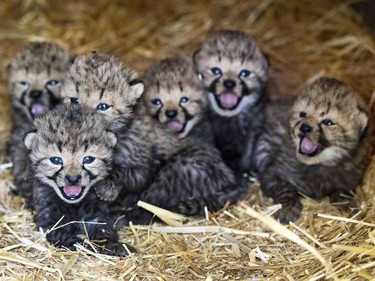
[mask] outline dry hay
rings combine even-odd
[[[127,258],[102,256],[81,247],[74,252],[54,248],[48,244],[32,222],[32,214],[22,209],[22,200],[9,194],[12,181],[9,170],[0,171],[0,277],[5,280],[112,280],[116,279],[139,280],[321,280],[330,278],[348,280],[375,280],[375,213],[373,201],[375,176],[375,161],[368,170],[362,187],[358,189],[357,195],[363,202],[361,209],[345,214],[326,201],[319,202],[303,199],[304,209],[301,219],[285,228],[268,216],[277,209],[261,196],[258,186],[252,186],[247,199],[216,214],[210,214],[204,219],[191,219],[181,227],[168,227],[162,224],[147,226],[132,226],[120,232],[122,241],[135,245],[140,252]],[[197,0],[155,1],[60,1],[35,0],[13,1],[0,1],[0,17],[2,21],[0,29],[1,76],[0,147],[2,159],[9,134],[9,103],[6,90],[5,66],[20,46],[31,40],[52,40],[70,47],[77,55],[93,50],[108,52],[117,55],[140,71],[155,61],[170,55],[191,54],[212,30],[223,28],[239,29],[254,35],[264,51],[270,56],[272,84],[283,95],[293,95],[298,87],[305,79],[324,74],[336,77],[349,83],[368,100],[375,89],[375,54],[374,39],[361,20],[350,8],[348,2],[338,1],[267,0],[263,1],[249,0],[239,1],[231,0],[201,1]]]

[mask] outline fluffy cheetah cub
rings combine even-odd
[[[67,73],[62,90],[62,95],[67,103],[84,105],[104,115],[110,124],[112,130],[116,132],[118,142],[115,148],[113,165],[111,175],[106,184],[95,187],[97,194],[104,200],[114,201],[122,190],[126,194],[132,192],[137,193],[148,187],[161,158],[171,150],[173,138],[165,137],[165,132],[153,119],[136,108],[139,100],[144,90],[144,84],[138,78],[137,73],[114,56],[96,53],[92,53],[77,58]]]
[[[99,186],[110,173],[112,160],[113,149],[117,141],[115,134],[109,131],[109,126],[103,118],[91,110],[70,106],[60,105],[54,110],[35,120],[36,131],[29,132],[25,138],[25,145],[30,151],[29,155],[32,163],[32,174],[34,178],[33,192],[34,218],[36,225],[46,231],[51,228],[61,219],[60,224],[65,224],[74,221],[83,221],[83,224],[69,224],[48,233],[47,240],[57,246],[63,246],[69,248],[74,248],[74,243],[83,241],[82,235],[97,244],[101,253],[116,255],[126,255],[125,248],[118,241],[118,236],[113,227],[113,221],[106,203],[100,200],[92,189],[94,185]]]
[[[29,204],[32,192],[28,173],[28,163],[27,152],[23,143],[23,138],[26,132],[31,130],[34,117],[40,117],[60,102],[61,82],[67,70],[73,59],[72,55],[65,49],[53,43],[42,42],[36,43],[36,42],[27,45],[18,52],[13,59],[7,69],[9,94],[10,93],[13,110],[13,124],[10,145],[10,153],[13,164],[13,174],[16,188],[15,192],[26,198]]]
[[[269,106],[267,114],[266,132],[258,143],[255,157],[259,171],[262,188],[266,195],[272,197],[276,203],[282,203],[282,209],[275,215],[284,223],[296,220],[299,216],[302,209],[298,192],[313,198],[318,199],[328,195],[333,202],[349,200],[340,196],[351,193],[359,184],[368,162],[368,154],[369,142],[367,136],[369,120],[365,105],[358,95],[348,86],[338,80],[327,78],[321,78],[303,87],[295,103],[275,103]],[[346,206],[351,205],[356,202],[346,202]],[[286,113],[291,111],[290,119]],[[289,126],[292,134],[291,139]]]
[[[214,140],[226,163],[237,172],[248,172],[251,168],[251,164],[247,162],[251,157],[254,147],[254,143],[263,128],[265,99],[265,89],[267,80],[268,64],[266,57],[262,54],[252,37],[244,33],[235,31],[219,31],[207,39],[193,57],[196,70],[202,81],[209,103],[209,119],[213,129]]]
[[[208,141],[209,125],[204,119],[205,111],[205,97],[199,85],[199,81],[193,70],[191,61],[184,59],[166,59],[151,67],[146,73],[144,78],[146,89],[144,96],[144,104],[148,108],[148,112],[167,128],[179,135],[178,150],[166,162],[156,174],[150,187],[140,195],[140,199],[150,203],[170,210],[188,215],[203,215],[205,206],[211,211],[216,211],[223,207],[227,202],[234,203],[247,191],[247,183],[241,179],[236,179],[233,173],[224,163],[220,156],[220,152]],[[147,213],[142,215],[147,218]]]
[[[194,69],[191,59],[176,58],[172,58],[163,60],[149,68],[144,75],[144,81],[146,89],[143,97],[143,101],[149,114],[162,124],[166,125],[172,132],[177,133],[180,138],[188,136],[196,136],[202,139],[210,140],[210,127],[206,121],[206,98],[203,94],[203,90]]]

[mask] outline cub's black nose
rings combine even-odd
[[[65,177],[65,181],[66,183],[71,185],[75,185],[79,183],[80,183],[82,177],[80,176],[82,175],[76,175],[70,176],[72,175],[66,175]]]
[[[306,134],[312,131],[312,127],[306,124],[302,124],[300,127],[300,131],[305,134]]]
[[[177,110],[167,110],[166,109],[165,114],[168,118],[172,118],[176,116],[177,114]]]
[[[29,94],[30,98],[36,99],[40,97],[42,95],[42,91],[38,90],[32,90]]]
[[[227,89],[231,89],[235,87],[236,86],[236,82],[233,80],[231,80],[227,79],[229,80],[224,80],[223,85],[224,83],[224,85]]]

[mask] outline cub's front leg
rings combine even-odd
[[[300,201],[298,193],[294,186],[287,182],[277,177],[267,176],[260,179],[261,183],[261,187],[266,196],[271,197],[276,204],[281,203],[282,207],[275,215],[276,219],[277,219],[283,224],[287,224],[290,222],[296,221],[299,217],[301,213],[303,207]]]
[[[34,189],[34,198],[33,203],[35,208],[34,219],[37,229],[42,228],[44,232],[47,232],[46,239],[52,244],[58,247],[65,247],[70,249],[74,249],[74,244],[78,242],[82,242],[81,238],[77,236],[75,224],[66,224],[72,220],[69,215],[71,212],[68,207],[72,207],[60,200],[51,187],[43,186],[39,186]],[[55,224],[61,219],[58,225]],[[55,225],[57,229],[53,229]],[[67,225],[60,227],[65,224]]]

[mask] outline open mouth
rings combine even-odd
[[[236,108],[240,102],[242,97],[238,97],[234,92],[223,92],[218,95],[215,95],[216,99],[217,102],[220,107],[225,110],[232,110]]]
[[[168,126],[170,130],[176,133],[180,133],[184,131],[186,123],[182,123],[176,120],[173,120],[168,122]]]
[[[306,136],[302,136],[300,139],[299,152],[300,154],[305,155],[311,157],[315,156],[325,149],[324,148],[324,147],[319,144],[315,143],[307,137]]]
[[[43,115],[50,109],[47,106],[41,103],[40,103],[35,102],[31,104],[31,108],[30,109],[31,113],[34,117],[38,117]]]
[[[64,197],[69,200],[76,200],[80,198],[83,194],[83,192],[85,188],[85,186],[63,186],[65,187],[60,187],[61,192]]]

